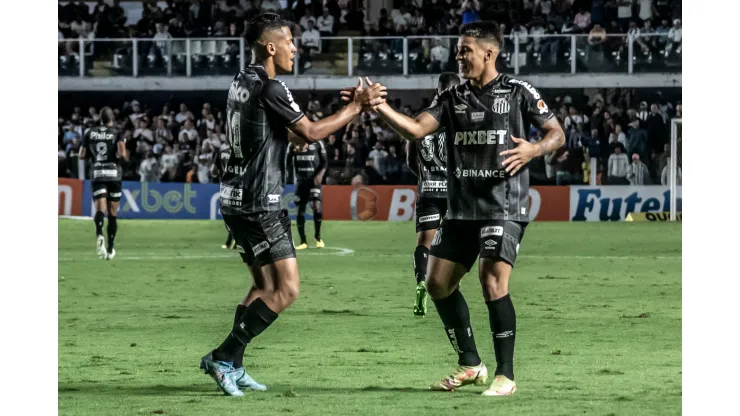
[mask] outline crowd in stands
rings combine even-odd
[[[614,89],[595,91],[583,96],[565,95],[547,98],[566,132],[566,145],[555,153],[531,161],[530,170],[533,184],[583,184],[589,182],[592,157],[597,159],[597,182],[603,184],[666,184],[670,150],[670,119],[682,116],[681,102],[664,99],[661,93],[639,95],[638,90]],[[132,100],[113,110],[117,116],[117,125],[125,139],[130,158],[124,165],[124,179],[137,181],[207,183],[218,182],[211,172],[219,152],[227,150],[223,109],[209,103],[193,109],[175,102],[160,108],[148,108],[137,100]],[[398,136],[372,113],[362,113],[346,127],[327,137],[325,143],[329,160],[329,169],[325,177],[326,184],[414,184],[415,178],[406,165],[405,146]],[[92,107],[85,112],[77,106],[68,114],[59,114],[59,177],[78,177],[78,157],[80,142],[85,130],[99,122],[99,109]],[[319,97],[314,91],[301,106],[308,118],[317,120],[336,112],[341,104],[336,94]],[[394,99],[390,104],[410,117],[419,110]],[[539,132],[532,128],[529,139],[533,142],[540,140]],[[422,99],[421,108],[429,105],[429,98]]]
[[[282,0],[288,7],[282,8],[280,0],[168,0],[164,8],[155,0],[143,0],[141,19],[130,26],[119,0],[100,0],[92,11],[80,0],[59,5],[59,39],[130,38],[151,39],[138,47],[139,60],[153,66],[162,66],[172,57],[180,65],[185,52],[184,42],[168,42],[174,38],[210,38],[239,37],[244,31],[250,18],[262,12],[276,12],[293,22],[294,37],[299,38],[300,71],[311,70],[315,57],[329,62],[334,69],[338,60],[347,59],[347,42],[332,43],[326,36],[392,36],[398,39],[362,40],[356,62],[358,72],[399,72],[404,50],[402,36],[433,36],[425,39],[408,39],[409,73],[437,73],[455,68],[455,40],[443,36],[456,36],[462,24],[482,19],[498,21],[507,40],[501,59],[504,66],[513,67],[515,34],[520,54],[517,61],[524,70],[569,68],[571,59],[576,59],[578,65],[604,72],[626,64],[628,46],[624,35],[630,33],[635,39],[635,63],[639,65],[665,64],[669,60],[680,66],[682,34],[681,23],[681,1],[674,0],[394,0],[391,10],[381,9],[379,19],[367,20],[362,0]],[[210,69],[232,68],[240,51],[238,42],[224,40],[191,44],[191,53],[211,63]],[[117,45],[102,43],[96,48],[89,44],[88,55],[99,57],[115,53],[117,65],[130,64],[132,49],[130,42]],[[79,41],[60,42],[60,53],[66,64],[68,55],[76,56]],[[571,57],[570,38],[552,35],[587,34],[577,41],[577,57]]]

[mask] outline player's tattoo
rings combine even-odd
[[[563,131],[560,129],[550,129],[542,140],[535,144],[538,150],[537,157],[543,156],[552,152],[563,146],[565,143],[565,137]]]

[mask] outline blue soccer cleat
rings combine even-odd
[[[235,381],[238,387],[243,388],[248,390],[259,391],[266,391],[267,387],[264,385],[255,381],[252,377],[248,375],[244,367],[241,367],[234,370],[232,377]]]
[[[238,387],[233,377],[235,370],[232,363],[230,362],[219,361],[213,360],[212,353],[209,353],[203,357],[200,362],[200,368],[204,370],[204,372],[212,377],[216,382],[218,386],[226,395],[233,396],[243,396],[244,394]]]

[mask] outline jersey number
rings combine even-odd
[[[228,122],[227,138],[233,151],[234,156],[238,158],[243,158],[243,152],[242,154],[240,131],[241,133],[241,115],[240,111],[230,111],[227,116]]]
[[[103,142],[98,142],[95,147],[96,147],[96,161],[101,162],[105,162],[107,159],[107,144]]]

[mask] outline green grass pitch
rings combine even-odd
[[[515,363],[518,393],[508,398],[489,398],[478,395],[484,388],[469,386],[452,393],[429,392],[428,385],[448,374],[457,361],[431,301],[429,316],[420,319],[412,315],[415,282],[411,265],[416,233],[412,222],[325,222],[322,230],[328,248],[298,253],[302,292],[297,302],[248,347],[245,361],[252,377],[268,385],[269,391],[248,393],[242,398],[225,397],[198,368],[199,358],[222,341],[231,326],[234,308],[249,287],[247,271],[235,252],[220,249],[226,233],[221,221],[119,221],[118,258],[108,263],[95,256],[94,225],[89,221],[59,220],[58,327],[59,335],[58,400],[60,415],[202,415],[225,414],[282,415],[447,415],[464,412],[471,415],[664,415],[681,413],[681,224],[581,223],[532,223],[527,230],[510,286],[518,321]],[[492,373],[495,363],[487,313],[476,274],[467,274],[461,288],[469,304],[478,348]],[[314,233],[309,221],[306,233]]]

